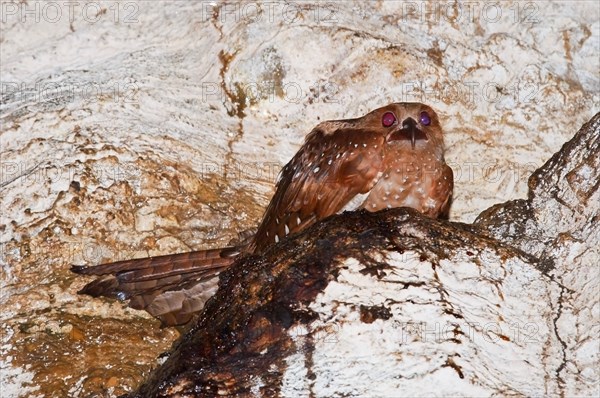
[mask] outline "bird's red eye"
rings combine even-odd
[[[382,125],[385,127],[389,127],[393,125],[396,121],[397,120],[395,115],[391,112],[387,112],[383,114],[382,119]]]

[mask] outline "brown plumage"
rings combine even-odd
[[[204,306],[204,302],[215,292],[218,273],[230,265],[237,256],[247,253],[259,253],[293,233],[297,232],[319,220],[342,211],[362,208],[373,211],[394,207],[411,207],[431,217],[447,217],[453,186],[453,172],[444,160],[443,134],[437,115],[429,106],[418,103],[393,103],[355,119],[321,122],[306,138],[304,144],[288,164],[281,170],[275,193],[255,234],[238,246],[232,247],[118,262],[91,267],[73,267],[73,271],[82,274],[104,276],[85,286],[79,293],[130,300],[129,305],[134,308],[146,310],[167,325],[183,324]]]

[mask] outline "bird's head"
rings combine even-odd
[[[443,135],[438,116],[434,110],[429,106],[421,103],[393,103],[377,109],[358,119],[363,127],[374,130],[381,131],[385,136],[387,143],[395,145],[403,145],[408,148],[417,149],[434,145],[435,147],[443,143]]]

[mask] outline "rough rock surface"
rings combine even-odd
[[[434,106],[446,129],[447,159],[457,174],[451,221],[471,222],[492,204],[527,197],[527,178],[600,109],[599,9],[594,1],[506,2],[412,2],[394,1],[292,2],[219,2],[150,1],[46,2],[30,0],[0,2],[0,381],[4,397],[111,397],[132,390],[156,364],[156,357],[178,337],[176,329],[162,329],[144,313],[133,311],[114,301],[89,299],[75,294],[88,281],[70,274],[70,266],[224,246],[242,230],[255,227],[270,197],[278,169],[294,155],[306,133],[322,119],[354,117],[389,102],[419,100]],[[574,331],[563,343],[574,346],[598,319],[594,300],[578,291],[572,308],[589,308],[587,321],[575,324],[576,315],[558,326]],[[561,258],[591,262],[596,261],[572,236],[552,233],[572,242]],[[574,267],[564,286],[583,284],[596,274]],[[584,343],[576,361],[594,361]],[[569,361],[560,373],[579,372]],[[596,283],[588,282],[585,290],[591,293]]]
[[[374,213],[360,212],[337,215],[271,248],[264,256],[253,256],[238,262],[222,275],[219,290],[203,312],[200,320],[176,345],[175,350],[136,396],[195,397],[218,395],[229,396],[472,396],[591,396],[598,392],[599,332],[598,262],[600,202],[598,198],[600,146],[600,113],[530,178],[530,200],[498,205],[483,213],[474,225],[431,220],[408,208]],[[528,225],[557,217],[554,228]],[[480,227],[484,226],[494,237],[486,237]]]
[[[516,200],[493,206],[478,217],[474,224],[484,227],[489,235],[519,248],[539,258],[542,269],[563,287],[558,302],[558,312],[555,323],[562,346],[563,364],[556,374],[566,396],[584,395],[600,389],[600,351],[599,347],[600,321],[600,114],[597,114],[558,152],[529,178],[530,191],[528,200]]]

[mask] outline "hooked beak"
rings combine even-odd
[[[427,134],[417,127],[417,123],[414,119],[409,117],[402,122],[402,128],[394,131],[388,135],[387,140],[389,142],[393,141],[406,140],[410,140],[412,148],[415,149],[416,140],[428,140]]]

